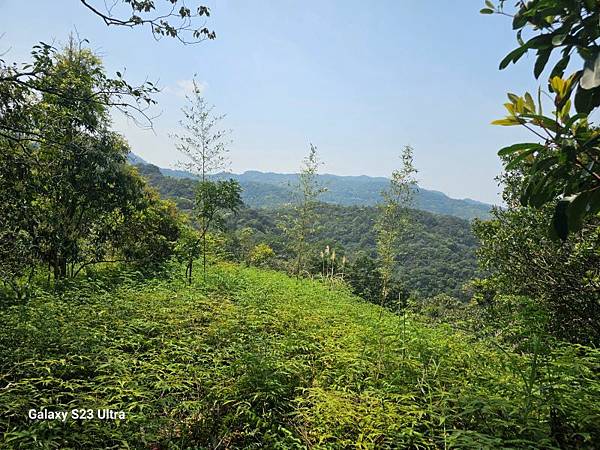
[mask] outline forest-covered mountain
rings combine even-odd
[[[410,210],[410,227],[400,244],[396,277],[407,292],[425,299],[443,293],[459,298],[466,298],[462,288],[465,283],[473,278],[477,272],[476,248],[477,244],[468,221],[450,216],[434,214],[417,210]],[[378,212],[375,207],[320,204],[316,212],[318,226],[315,235],[310,238],[311,247],[318,250],[328,246],[340,256],[345,255],[352,266],[361,256],[376,257],[376,237],[373,229]],[[251,228],[251,245],[264,242],[274,249],[276,254],[283,257],[292,258],[293,253],[289,246],[289,241],[282,229],[281,224],[290,223],[294,210],[290,207],[283,207],[273,211],[247,208],[230,217],[230,229]],[[320,263],[317,251],[312,254],[311,269],[317,273]]]
[[[443,293],[463,299],[462,285],[474,277],[477,271],[476,254],[477,242],[472,233],[469,221],[462,218],[415,209],[410,212],[412,227],[401,245],[402,249],[398,263],[397,278],[408,291],[424,298]],[[290,188],[275,184],[291,176],[247,171],[242,177],[243,196],[246,206],[235,215],[230,217],[227,228],[233,232],[248,228],[252,230],[251,245],[267,243],[281,260],[292,260],[293,251],[289,248],[290,242],[281,229],[291,221],[292,208],[288,205],[292,197]],[[377,214],[375,206],[321,203],[317,211],[319,227],[310,240],[312,249],[322,249],[328,246],[341,256],[346,255],[351,265],[361,256],[375,257],[375,237],[373,228]],[[192,209],[195,181],[190,178],[176,178],[163,175],[157,166],[137,163],[138,170],[160,193],[162,197],[174,200],[181,210]],[[364,177],[339,177],[324,175],[325,180],[341,179],[339,186],[353,187],[359,194],[361,184],[374,187],[374,180],[381,181],[381,191],[387,180]],[[318,271],[319,262],[315,260],[313,269]],[[346,179],[360,180],[353,183]]]
[[[214,176],[219,179],[232,178],[239,182],[243,189],[242,197],[246,205],[253,208],[278,207],[290,203],[293,199],[293,187],[298,181],[298,175],[253,171],[247,171],[241,174],[222,173]],[[328,190],[320,197],[323,202],[346,206],[358,205],[363,206],[373,206],[380,201],[381,191],[387,188],[389,179],[381,177],[357,176],[342,176],[327,174],[318,175],[318,181]],[[192,198],[194,176],[188,172],[162,168],[149,164],[135,154],[130,154],[130,162],[138,167],[140,171],[162,195],[176,200],[179,206],[185,209],[188,204],[185,200]],[[469,199],[453,199],[441,192],[419,188],[415,196],[415,208],[421,210],[439,214],[450,215],[469,220],[476,218],[486,219],[490,217],[491,205]]]

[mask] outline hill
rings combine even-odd
[[[243,199],[245,204],[253,208],[276,208],[290,203],[293,199],[292,188],[298,181],[298,174],[289,174],[267,173],[255,171],[247,171],[242,174],[221,173],[214,176],[219,179],[232,178],[238,181],[243,189]],[[355,176],[342,176],[327,174],[318,175],[319,181],[327,190],[321,198],[325,202],[345,206],[373,206],[381,200],[381,191],[387,188],[389,180],[381,177]],[[491,205],[468,199],[453,199],[441,192],[419,188],[415,196],[415,208],[421,210],[439,214],[450,215],[468,220],[475,218],[485,219],[490,218]],[[161,168],[141,162],[139,158],[132,154],[130,161],[137,166],[142,174],[150,179],[151,184],[163,194],[173,198],[189,199],[193,191],[192,182],[196,177],[185,171]]]
[[[427,326],[412,316],[398,316],[324,283],[291,279],[283,274],[227,265],[211,268],[205,283],[198,279],[190,288],[173,279],[139,281],[122,272],[119,279],[88,279],[61,293],[42,293],[26,304],[0,309],[4,329],[0,340],[0,430],[0,446],[13,449],[94,448],[171,449],[196,448],[325,448],[330,449],[363,448],[511,448],[515,449],[558,448],[554,413],[558,415],[576,448],[593,448],[600,441],[597,366],[600,355],[591,349],[560,347],[529,377],[530,356],[499,349],[446,326]],[[106,409],[123,412],[125,420],[30,420],[30,411],[46,408],[52,411],[91,410],[93,415]],[[546,396],[540,383],[552,383],[551,396]]]
[[[462,286],[477,274],[476,248],[477,242],[472,233],[470,223],[466,220],[448,215],[441,215],[414,209],[411,214],[414,227],[404,241],[398,267],[397,278],[409,292],[422,297],[429,297],[444,293],[459,298],[465,298]],[[280,174],[262,174],[254,172],[246,177],[244,196],[249,205],[272,200],[281,206],[277,208],[244,208],[235,216],[230,218],[228,223],[230,231],[249,227],[253,232],[252,245],[263,242],[270,245],[279,257],[285,260],[291,258],[292,252],[280,226],[289,222],[289,216],[292,212],[288,204],[280,201],[285,194],[284,188],[273,183],[259,183],[255,179],[281,180]],[[336,250],[340,256],[345,254],[352,263],[361,255],[375,256],[375,239],[373,232],[376,210],[371,206],[346,206],[324,203],[318,208],[318,220],[321,225],[312,239],[313,248],[323,248],[327,245]],[[189,178],[179,179],[162,175],[158,167],[150,165],[138,165],[139,172],[166,198],[173,199],[181,210],[192,209],[195,181]],[[315,267],[321,263],[314,261]]]
[[[400,244],[397,277],[407,291],[422,297],[430,297],[443,293],[459,298],[466,298],[461,286],[468,281],[475,277],[478,271],[476,256],[477,242],[472,233],[470,223],[465,220],[450,216],[439,215],[413,209],[410,213],[412,227]],[[377,213],[376,208],[363,206],[342,206],[327,204],[320,204],[317,210],[317,221],[320,225],[315,234],[310,240],[313,249],[324,249],[326,245],[335,250],[339,256],[346,255],[350,263],[354,263],[360,255],[375,256],[375,237],[373,229]],[[262,241],[270,245],[280,257],[291,258],[293,253],[280,225],[289,223],[294,211],[288,207],[282,207],[276,210],[254,209],[242,209],[237,215],[230,217],[230,227],[234,229],[250,228],[253,232],[251,239],[253,246]],[[320,260],[315,259],[313,263],[315,272],[319,272]],[[317,257],[318,251],[312,256]]]

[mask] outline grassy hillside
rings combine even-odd
[[[558,448],[592,448],[600,439],[600,410],[599,353],[582,347],[559,346],[549,355],[537,358],[510,353],[445,327],[427,327],[411,317],[400,317],[322,283],[293,280],[280,273],[223,265],[209,272],[206,284],[197,279],[191,288],[177,281],[137,281],[123,278],[93,279],[71,285],[62,295],[39,293],[29,304],[0,308],[0,321],[5,328],[0,337],[0,440],[2,448],[128,448],[151,449],[224,448]],[[76,408],[110,408],[127,412],[125,421],[30,421],[26,411],[43,407],[61,411]]]
[[[265,173],[256,171],[248,171],[242,174],[217,174],[215,178],[232,178],[238,181],[243,189],[243,200],[250,208],[278,208],[293,201],[293,186],[298,183],[298,174]],[[388,187],[389,180],[382,177],[354,176],[342,176],[323,174],[318,176],[318,180],[327,190],[322,197],[323,202],[345,206],[373,206],[381,201],[381,192]],[[438,214],[450,215],[468,220],[475,218],[485,219],[490,218],[491,205],[468,199],[453,199],[441,192],[424,189],[419,189],[415,196],[415,205],[417,209]],[[176,200],[183,205],[187,205],[186,201],[193,198],[193,180],[187,172],[164,169],[130,158],[131,162],[137,165],[139,170],[162,195]]]

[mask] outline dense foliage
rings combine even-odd
[[[475,253],[477,242],[471,231],[469,223],[457,218],[432,214],[422,211],[410,210],[410,228],[399,244],[398,266],[396,277],[406,291],[425,297],[446,293],[464,299],[463,285],[477,274],[477,264]],[[351,267],[361,258],[375,258],[375,235],[373,229],[377,213],[374,207],[348,207],[320,204],[317,210],[317,222],[321,225],[310,240],[312,251],[312,274],[319,274],[321,264],[318,253],[327,246],[337,250],[339,256],[346,255]],[[230,228],[235,230],[252,229],[251,238],[252,244],[266,242],[279,257],[288,260],[293,254],[278,224],[287,222],[292,211],[289,207],[272,211],[268,210],[242,209],[236,216],[230,217]],[[232,254],[240,250],[239,238],[232,241]]]
[[[1,82],[0,87],[9,93],[2,99],[0,147],[0,276],[5,286],[21,297],[26,294],[29,282],[36,269],[48,267],[56,280],[74,276],[89,265],[110,261],[127,261],[148,266],[169,259],[179,234],[180,219],[175,208],[161,200],[125,161],[129,150],[124,139],[110,129],[108,105],[120,96],[106,90],[109,85],[100,60],[90,51],[71,39],[63,52],[55,52],[47,47],[34,54],[38,64],[44,63],[44,72],[35,78],[34,87],[18,84],[20,90],[15,90],[13,82]],[[11,75],[11,68],[0,68],[3,75]]]
[[[571,233],[565,242],[557,242],[547,234],[547,225],[553,214],[554,205],[550,204],[543,208],[536,208],[520,205],[519,194],[526,179],[523,166],[504,175],[501,179],[504,189],[503,197],[507,205],[507,209],[494,211],[494,221],[475,222],[474,231],[481,244],[478,250],[478,260],[490,276],[484,283],[487,299],[483,302],[492,306],[498,302],[503,303],[505,295],[525,297],[525,304],[533,299],[541,315],[536,315],[540,328],[562,339],[584,343],[600,344],[600,222],[593,218],[586,219],[577,233]]]
[[[541,349],[536,355],[512,353],[443,326],[426,326],[411,316],[402,318],[321,283],[295,280],[278,273],[211,265],[206,282],[185,289],[183,281],[128,281],[122,271],[119,279],[88,279],[62,296],[42,293],[27,306],[0,310],[0,320],[7,325],[0,339],[0,422],[3,430],[2,445],[11,448],[180,448],[341,448],[593,448],[600,438],[599,375],[600,353],[590,348],[561,345]],[[27,410],[42,405],[57,411],[78,408],[109,408],[126,411],[126,421],[29,421]]]
[[[534,74],[536,79],[540,77],[555,50],[561,54],[548,77],[548,93],[554,109],[550,115],[544,115],[541,88],[536,102],[530,93],[520,96],[509,94],[508,117],[493,123],[506,126],[523,126],[534,134],[540,141],[531,143],[519,143],[503,149],[498,153],[507,159],[507,171],[522,163],[527,164],[526,179],[521,192],[521,203],[538,208],[550,204],[554,205],[553,228],[555,235],[565,240],[569,233],[581,230],[586,216],[596,216],[600,211],[600,130],[588,119],[600,105],[600,47],[597,42],[600,37],[600,7],[594,0],[534,0],[515,4],[513,16],[513,29],[517,31],[519,47],[506,56],[500,65],[501,69],[516,62],[531,50],[536,52]],[[497,8],[490,1],[482,12],[508,14],[513,11],[501,0]],[[580,69],[569,76],[564,75],[573,57],[578,58]],[[526,34],[532,34],[528,40],[523,39]]]
[[[98,448],[181,449],[255,448],[596,449],[600,440],[600,255],[598,130],[587,118],[600,104],[599,3],[587,0],[534,0],[516,2],[513,24],[520,46],[503,60],[501,68],[536,49],[535,77],[541,76],[555,48],[563,52],[549,79],[555,110],[552,117],[543,116],[541,97],[509,95],[508,115],[499,125],[523,125],[534,131],[543,142],[512,145],[500,151],[507,171],[501,177],[506,208],[489,212],[489,205],[449,199],[440,193],[416,189],[411,147],[405,148],[401,167],[389,178],[321,176],[314,145],[299,174],[223,173],[228,132],[216,128],[222,116],[214,116],[195,82],[176,147],[189,158],[188,172],[171,171],[176,180],[140,160],[135,168],[126,140],[111,129],[111,107],[150,122],[145,112],[157,90],[150,82],[134,88],[121,77],[109,78],[97,56],[72,38],[62,51],[43,43],[32,50],[32,65],[0,64],[0,369],[0,447],[15,449]],[[188,43],[214,38],[214,32],[192,25],[210,13],[203,5],[193,10],[180,0],[122,0],[100,7],[91,0],[80,2],[110,26],[148,26],[156,38],[166,35]],[[562,75],[575,51],[585,60],[584,68],[565,80]],[[31,410],[66,413],[64,420],[34,420]],[[511,14],[502,0],[497,7],[489,0],[483,13]],[[201,254],[205,265],[201,278],[191,270]],[[74,419],[72,410],[86,411],[89,420]],[[422,210],[476,219],[474,228],[464,219]],[[550,221],[560,241],[546,231]],[[100,419],[108,408],[119,415]]]
[[[401,243],[397,279],[398,285],[393,291],[394,297],[400,291],[426,297],[446,293],[465,300],[466,296],[462,289],[463,284],[475,276],[477,269],[475,254],[477,243],[471,232],[469,223],[451,216],[442,216],[421,211],[413,210],[409,221],[412,225],[409,233]],[[327,246],[337,250],[340,256],[345,255],[349,262],[350,271],[359,259],[364,263],[365,258],[375,258],[375,237],[373,229],[377,212],[375,207],[346,206],[321,203],[316,210],[315,223],[319,224],[310,238],[311,252],[309,257],[312,261],[310,273],[319,274],[321,264],[318,253]],[[292,206],[282,205],[276,209],[262,209],[244,208],[234,216],[230,216],[227,228],[231,231],[230,253],[238,260],[243,260],[252,246],[265,242],[273,249],[280,262],[273,261],[271,266],[283,269],[290,268],[284,263],[293,259],[294,251],[280,224],[289,224],[294,216]],[[158,167],[146,164],[137,164],[140,173],[167,198],[172,198],[183,211],[193,207],[191,199],[197,182],[191,179],[163,176]],[[367,298],[379,303],[371,288],[364,288],[358,280],[367,266],[376,272],[378,267],[368,263],[349,279],[357,280],[354,286],[357,293],[370,293]],[[324,191],[318,198],[325,198],[331,191]],[[242,198],[247,199],[248,193],[243,189]],[[379,278],[375,272],[366,277]],[[249,231],[249,235],[245,238],[240,235]],[[317,175],[319,183],[324,179]],[[242,189],[248,185],[241,182]]]

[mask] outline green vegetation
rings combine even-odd
[[[145,108],[155,104],[153,83],[131,86],[120,73],[110,79],[98,56],[72,37],[62,51],[43,43],[33,48],[31,65],[0,64],[0,357],[0,447],[12,449],[134,448],[139,449],[301,448],[330,449],[597,449],[600,442],[600,304],[599,130],[587,118],[600,104],[599,3],[587,0],[535,0],[517,3],[513,22],[520,44],[501,64],[502,68],[536,49],[535,77],[540,77],[554,49],[563,51],[549,78],[554,117],[543,116],[540,97],[509,95],[508,115],[499,125],[524,125],[544,142],[513,145],[500,151],[506,170],[500,178],[506,208],[489,211],[489,205],[451,200],[439,193],[416,190],[412,148],[404,148],[401,167],[386,178],[320,176],[316,148],[312,144],[300,174],[224,174],[227,132],[215,129],[223,116],[214,116],[195,82],[176,147],[190,159],[196,179],[164,177],[159,168],[142,162],[134,167],[126,139],[112,130],[111,113],[117,108],[129,117],[151,122]],[[208,7],[187,8],[181,1],[123,0],[101,10],[80,2],[108,25],[150,28],[154,36],[193,42],[215,38],[214,32],[192,26],[209,15]],[[566,80],[562,76],[575,50],[585,61],[585,67]],[[488,0],[482,13],[511,15],[503,0],[496,6]],[[35,420],[30,413],[46,411],[64,414],[60,420]],[[192,270],[202,256],[202,277]],[[525,42],[523,32],[537,33]],[[577,115],[570,113],[572,95]]]
[[[34,50],[34,70],[41,69],[30,87],[22,82],[13,68],[0,68],[9,80],[0,83],[3,102],[0,130],[5,130],[0,137],[0,280],[18,298],[27,296],[35,271],[46,267],[52,271],[55,280],[73,277],[89,266],[100,263],[125,261],[147,267],[155,266],[171,257],[182,226],[181,218],[171,204],[160,199],[125,161],[129,150],[124,139],[110,129],[109,106],[123,101],[124,89],[131,88],[124,81],[108,79],[99,58],[72,38],[61,52],[43,44]]]
[[[209,268],[206,285],[199,280],[190,288],[183,281],[131,280],[121,271],[117,278],[85,278],[61,295],[40,292],[30,304],[3,308],[0,315],[6,329],[0,338],[2,377],[0,395],[3,446],[14,448],[214,448],[219,445],[231,448],[349,448],[399,447],[406,448],[554,448],[560,445],[590,449],[600,438],[599,382],[597,376],[600,359],[599,351],[562,344],[538,349],[536,354],[513,353],[444,326],[427,326],[413,316],[398,316],[320,282],[297,281],[279,273],[226,265]],[[125,410],[128,418],[122,421],[27,421],[27,409],[43,406],[56,410],[84,407]]]
[[[243,189],[243,199],[245,204],[252,208],[263,208],[276,209],[294,202],[294,191],[292,187],[299,183],[299,174],[279,174],[248,171],[242,174],[221,173],[215,176],[219,178],[232,178],[239,182]],[[321,201],[332,204],[347,206],[374,206],[382,201],[381,192],[389,187],[389,179],[379,177],[357,176],[341,176],[326,174],[317,174],[317,180],[326,190],[320,197]],[[162,196],[174,200],[183,210],[191,207],[190,201],[193,197],[194,179],[189,172],[161,168],[141,161],[132,155],[129,160],[137,166],[139,171]],[[440,192],[420,188],[415,194],[414,208],[421,210],[439,214],[449,215],[469,220],[476,218],[485,219],[490,218],[491,205],[467,199],[463,200],[452,199]]]
[[[538,325],[556,337],[574,342],[596,345],[600,344],[600,230],[598,218],[586,218],[579,231],[569,235],[565,242],[556,242],[546,231],[554,213],[552,205],[537,209],[520,205],[518,196],[526,179],[521,167],[506,174],[502,180],[505,188],[503,197],[509,208],[494,211],[494,221],[475,222],[474,231],[481,243],[478,253],[478,260],[490,275],[481,287],[489,301],[495,295],[515,295],[535,299],[537,308],[544,313],[537,317]]]
[[[407,146],[401,155],[402,167],[392,172],[389,188],[382,193],[383,201],[378,207],[378,212],[374,227],[376,238],[376,246],[379,277],[381,281],[380,305],[389,304],[401,300],[399,294],[396,299],[390,295],[391,287],[397,267],[397,261],[400,251],[400,241],[406,237],[410,222],[408,212],[408,208],[412,203],[414,187],[416,183],[415,177],[416,171],[413,164],[413,149]]]
[[[310,250],[308,241],[318,229],[316,210],[319,197],[325,190],[318,184],[317,173],[320,164],[316,151],[316,147],[311,144],[309,154],[304,160],[298,183],[294,193],[296,198],[290,215],[286,217],[286,221],[279,224],[290,245],[294,262],[294,272],[298,278],[306,273],[306,261]]]
[[[589,0],[536,0],[516,3],[514,8],[505,8],[505,0],[501,0],[496,8],[490,1],[482,13],[513,14],[513,29],[517,31],[519,47],[506,56],[500,65],[501,69],[515,63],[531,50],[536,50],[534,73],[536,80],[542,75],[555,50],[562,54],[548,76],[548,92],[538,91],[537,103],[529,92],[522,97],[508,93],[509,101],[506,105],[508,116],[493,123],[504,126],[522,126],[534,134],[541,142],[519,143],[500,150],[499,155],[505,158],[507,171],[521,165],[527,165],[526,178],[521,190],[521,203],[538,209],[548,205],[555,207],[552,222],[554,235],[565,241],[569,233],[580,231],[586,217],[593,217],[600,212],[600,130],[588,119],[600,106],[600,48],[598,44],[600,13],[597,2]],[[584,66],[569,76],[564,74],[574,56],[579,58],[578,67]],[[543,106],[542,93],[553,101]],[[554,108],[550,115],[544,115],[543,111]],[[528,33],[529,40],[523,40]]]
[[[476,256],[477,242],[468,222],[454,217],[437,215],[421,211],[409,210],[409,232],[400,243],[396,277],[408,292],[427,298],[444,292],[458,298],[467,299],[461,287],[478,273]],[[319,254],[327,245],[336,250],[340,257],[345,255],[352,266],[365,258],[374,260],[376,242],[373,228],[378,212],[375,207],[349,207],[321,204],[316,209],[317,221],[321,226],[310,239],[312,251],[311,273],[319,274],[321,265]],[[277,223],[287,223],[293,212],[291,208],[282,208],[274,211],[259,209],[242,209],[236,216],[230,216],[230,229],[237,230],[230,243],[230,252],[239,260],[243,260],[240,234],[250,229],[248,245],[265,242],[274,250],[281,263],[278,267],[285,267],[285,262],[294,255]]]

